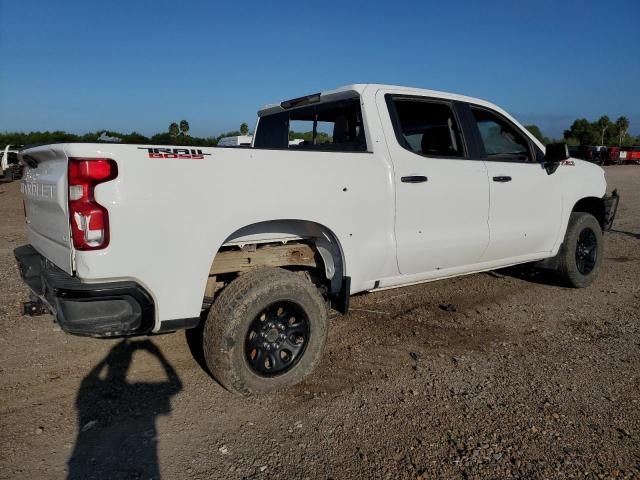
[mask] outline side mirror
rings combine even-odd
[[[563,161],[569,158],[569,154],[568,147],[565,143],[554,143],[546,145],[546,151],[545,156],[543,161],[543,165],[548,174],[551,174],[555,172],[559,166],[561,161]]]

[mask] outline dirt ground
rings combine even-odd
[[[26,242],[18,182],[0,186],[0,479],[119,478],[212,479],[216,478],[403,479],[450,478],[640,478],[640,166],[608,166],[608,183],[619,188],[622,200],[614,231],[606,236],[605,258],[599,279],[588,289],[574,290],[555,285],[552,279],[517,269],[495,274],[482,274],[354,297],[350,315],[333,319],[321,367],[306,382],[281,393],[249,399],[232,396],[211,380],[192,357],[183,332],[127,342],[73,337],[62,333],[49,316],[22,317],[18,309],[27,296],[14,264],[12,249]]]

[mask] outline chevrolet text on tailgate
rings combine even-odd
[[[427,90],[378,85],[352,85],[331,91],[290,100],[261,109],[251,149],[109,144],[55,144],[23,149],[19,157],[26,166],[22,185],[29,244],[14,250],[23,278],[34,294],[25,309],[31,313],[51,312],[64,331],[74,334],[102,337],[146,335],[189,328],[192,338],[201,341],[209,370],[226,389],[243,394],[260,393],[299,382],[317,366],[327,335],[329,307],[346,314],[350,295],[527,263],[554,270],[571,287],[587,287],[596,278],[603,255],[603,233],[611,226],[618,201],[617,193],[608,197],[602,168],[568,156],[565,144],[542,145],[504,110],[478,99]],[[313,132],[311,139],[290,146],[288,133],[292,130]]]

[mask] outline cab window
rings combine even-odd
[[[472,107],[471,110],[474,118],[481,138],[486,160],[493,161],[533,162],[530,144],[526,137],[514,126],[498,115],[488,110],[481,108]]]
[[[364,125],[359,98],[351,98],[333,102],[329,102],[300,107],[261,117],[258,126],[254,146],[258,148],[271,148],[313,151],[366,152],[367,146]]]
[[[394,128],[398,141],[402,147],[419,155],[431,157],[459,158],[464,156],[464,150],[459,126],[451,106],[447,103],[412,97],[399,97],[387,96],[387,103],[394,118]]]

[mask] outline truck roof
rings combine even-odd
[[[281,102],[276,104],[268,104],[262,107],[258,112],[258,116],[269,115],[283,111],[294,106],[305,99],[314,97],[314,103],[320,103],[361,96],[365,91],[370,89],[375,90],[383,89],[390,90],[410,95],[416,95],[468,102],[486,106],[495,109],[501,110],[499,107],[487,101],[476,98],[448,92],[419,88],[393,85],[383,84],[350,84],[335,89]],[[287,104],[291,105],[285,108]]]

